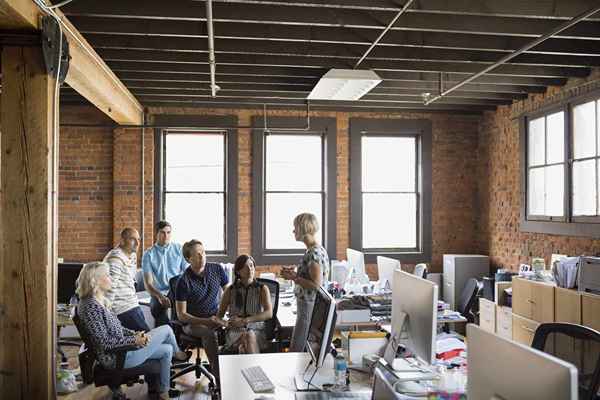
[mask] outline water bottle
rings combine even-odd
[[[345,390],[347,387],[347,364],[345,359],[341,351],[338,351],[334,361],[335,379],[335,386],[336,390]]]

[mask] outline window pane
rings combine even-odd
[[[530,215],[544,215],[545,210],[544,201],[544,183],[545,179],[544,168],[538,168],[529,170],[528,191],[528,206]]]
[[[545,163],[545,159],[544,155],[545,151],[545,120],[543,117],[532,120],[529,122],[528,137],[528,154],[529,166],[542,165]]]
[[[166,155],[165,159],[166,167],[166,191],[224,191],[224,160],[225,156],[224,141],[224,135],[220,134],[174,134],[168,133],[166,137]]]
[[[323,245],[322,236],[322,195],[309,193],[267,193],[265,205],[266,249],[289,249],[304,248],[304,243],[295,241],[293,231],[293,220],[298,214],[306,212],[315,214],[320,222],[320,228],[317,234],[317,240]]]
[[[362,152],[362,192],[375,191],[415,192],[416,150],[416,142],[415,138],[401,137],[363,137],[361,142]]]
[[[363,198],[363,230],[362,234],[363,238],[363,248],[417,248],[416,225],[416,210],[417,198],[416,194],[380,194],[364,193]]]
[[[563,162],[564,158],[564,112],[560,112],[548,116],[546,120],[547,128],[547,152],[546,163],[549,164]]]
[[[165,203],[165,219],[171,223],[173,227],[172,240],[181,244],[192,239],[197,239],[204,243],[206,251],[224,251],[225,247],[225,238],[224,231],[225,227],[224,198],[224,194],[180,194],[172,193],[166,194]]]
[[[595,119],[595,102],[590,102],[573,107],[573,126],[574,158],[577,159],[596,155]]]
[[[267,191],[322,191],[322,137],[318,135],[273,135],[265,135],[266,150],[265,161],[265,185]]]
[[[563,202],[564,194],[564,165],[558,165],[544,168],[545,176],[545,215],[550,216],[564,216],[564,206]]]
[[[573,165],[573,215],[580,216],[585,216],[596,215],[596,160],[586,160],[588,161],[574,162]]]

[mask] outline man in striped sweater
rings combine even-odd
[[[124,327],[136,331],[148,331],[150,330],[146,322],[136,294],[134,277],[136,272],[137,264],[137,257],[136,252],[140,242],[140,236],[136,229],[130,228],[126,228],[122,230],[119,245],[113,249],[105,256],[104,261],[110,265],[110,277],[112,281],[112,288],[108,293],[108,299],[111,304],[111,310],[118,318]]]

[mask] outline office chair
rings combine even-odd
[[[578,370],[579,400],[595,400],[600,399],[598,392],[600,388],[600,332],[585,326],[567,323],[543,323],[536,329],[531,347],[574,364]]]
[[[477,299],[481,288],[480,287],[478,280],[474,278],[470,278],[466,283],[462,291],[459,299],[457,305],[457,311],[467,319],[469,323],[478,323],[478,314]]]
[[[425,279],[427,275],[427,265],[423,263],[420,263],[416,265],[412,274],[421,278]]]
[[[176,379],[191,372],[195,373],[196,379],[200,379],[202,375],[206,376],[209,381],[209,393],[213,399],[219,399],[219,387],[215,377],[206,367],[210,368],[208,362],[202,362],[199,350],[203,347],[202,339],[188,335],[183,332],[183,328],[184,324],[178,320],[175,304],[175,295],[178,281],[181,275],[177,275],[169,280],[169,299],[172,305],[171,310],[171,320],[169,324],[173,330],[178,343],[182,350],[196,349],[196,358],[194,363],[179,363],[173,366],[176,372],[171,374],[171,389],[169,394],[173,397],[178,396],[180,392],[174,389]]]
[[[78,355],[82,379],[84,383],[89,384],[94,383],[96,387],[107,386],[111,389],[113,400],[122,400],[126,399],[125,394],[119,389],[122,384],[129,386],[138,383],[145,383],[140,377],[142,374],[148,384],[148,392],[151,397],[158,397],[159,390],[160,360],[148,360],[137,367],[129,368],[123,368],[125,357],[127,351],[138,349],[133,345],[129,345],[120,347],[114,351],[117,356],[117,364],[115,369],[105,369],[96,359],[93,343],[88,333],[80,319],[76,310],[73,317],[73,321],[83,341]]]

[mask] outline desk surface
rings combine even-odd
[[[294,379],[295,375],[303,373],[310,359],[310,355],[306,353],[274,353],[268,354],[219,355],[221,383],[221,400],[255,399],[261,395],[254,393],[241,373],[241,369],[259,365],[276,387],[274,393],[263,394],[278,400],[294,400],[296,389]],[[351,390],[356,391],[370,392],[370,379],[368,375],[351,371]],[[333,381],[333,359],[329,354],[320,372],[330,374]]]

